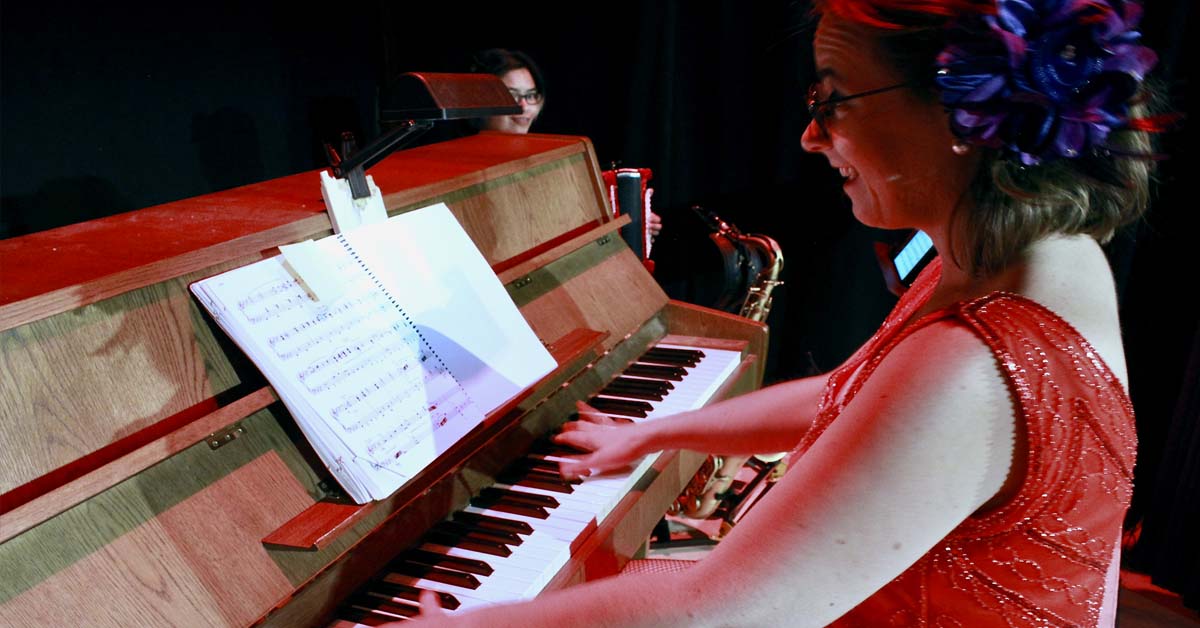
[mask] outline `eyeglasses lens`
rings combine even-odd
[[[514,99],[518,102],[524,101],[532,105],[536,105],[542,103],[543,95],[539,90],[531,90],[526,92],[522,92],[515,90],[509,90]]]

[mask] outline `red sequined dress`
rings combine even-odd
[[[904,323],[927,301],[940,276],[940,260],[935,260],[902,298],[878,332],[831,377],[815,423],[798,446],[802,452],[828,427],[892,348],[915,330],[936,321],[953,320],[974,331],[993,352],[1009,385],[1026,430],[1029,453],[1022,484],[1011,499],[992,510],[968,518],[910,568],[832,625],[839,626],[1023,627],[1028,626],[1098,626],[1114,554],[1131,494],[1136,443],[1132,405],[1118,380],[1087,341],[1068,323],[1038,303],[1014,294],[998,292],[931,313],[908,325]]]

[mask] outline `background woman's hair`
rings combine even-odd
[[[1102,150],[1079,158],[1050,160],[1027,167],[1000,149],[972,146],[983,153],[981,166],[968,191],[974,206],[956,213],[950,255],[977,275],[992,273],[1011,263],[1029,244],[1049,234],[1088,234],[1105,244],[1117,229],[1140,218],[1148,205],[1153,161],[1146,157],[1154,153],[1150,132],[1127,129],[1112,132],[1107,142],[1112,152]],[[989,0],[815,0],[814,12],[858,23],[874,30],[893,67],[906,79],[926,90],[931,100],[937,97],[935,78],[937,56],[945,47],[949,24],[966,15],[995,13],[995,3]],[[1138,101],[1151,102],[1159,98],[1156,89],[1144,84]],[[1146,114],[1145,106],[1139,104],[1130,108],[1131,119]]]
[[[491,48],[476,52],[471,59],[470,71],[488,73],[498,76],[502,76],[510,71],[524,68],[529,71],[536,87],[545,97],[546,87],[543,75],[537,65],[530,56],[521,51],[498,48]]]

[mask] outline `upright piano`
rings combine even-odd
[[[571,416],[576,400],[594,400],[667,344],[734,358],[689,408],[760,387],[767,331],[761,323],[669,299],[618,234],[626,220],[612,217],[594,151],[585,137],[484,134],[395,153],[370,169],[391,215],[445,201],[559,366],[524,394],[489,414],[485,422],[388,499],[359,506],[343,498],[269,384],[189,294],[189,283],[278,253],[278,246],[331,234],[316,172],[308,172],[0,242],[0,624],[17,626],[348,626],[372,599],[395,611],[397,599],[468,561],[429,559],[431,549],[469,557],[488,552],[505,534],[517,539],[492,553],[500,571],[508,570],[499,554],[532,555],[515,544],[532,532],[497,529],[489,513],[511,513],[547,533],[526,506],[536,507],[553,488],[514,475],[514,469],[543,474],[555,455],[545,439]],[[560,500],[577,513],[549,533],[568,553],[549,551],[536,586],[513,591],[514,599],[616,573],[637,551],[705,458],[697,452],[657,453],[614,483],[589,520],[578,500],[591,486]],[[676,390],[699,378],[688,367]],[[651,399],[649,413],[673,412]],[[464,608],[479,601],[470,593],[460,597]]]

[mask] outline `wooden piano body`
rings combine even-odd
[[[766,327],[724,313],[670,301],[616,233],[622,222],[611,218],[593,149],[587,139],[568,136],[484,134],[393,154],[370,170],[392,215],[444,200],[481,250],[540,339],[549,345],[560,366],[518,402],[494,412],[482,426],[391,498],[362,507],[329,500],[337,492],[269,385],[189,295],[188,283],[277,253],[277,246],[331,234],[315,171],[0,242],[0,624],[28,626],[322,626],[340,600],[433,524],[463,504],[534,439],[561,424],[577,400],[587,398],[657,339],[671,333],[713,346],[744,347],[746,359],[717,396],[738,394],[761,385]],[[639,547],[703,459],[698,453],[664,453],[617,509],[580,542],[576,558],[554,578],[553,587],[614,573]]]

